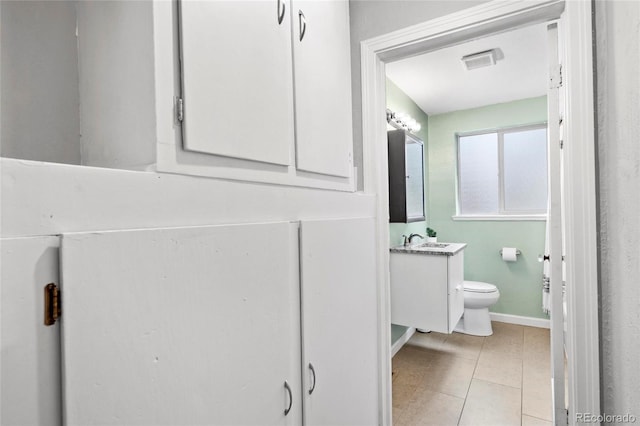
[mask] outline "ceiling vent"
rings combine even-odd
[[[471,70],[496,64],[496,52],[494,48],[490,50],[470,54],[462,57],[461,59],[466,66],[467,70]]]

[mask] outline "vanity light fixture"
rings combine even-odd
[[[463,56],[460,60],[465,64],[467,70],[471,70],[479,68],[488,66],[495,65],[497,60],[496,49],[492,49],[484,51],[475,53]]]
[[[388,109],[386,111],[387,122],[395,127],[399,129],[404,129],[410,132],[415,133],[421,130],[421,124],[419,123],[408,114],[403,112],[396,113]]]

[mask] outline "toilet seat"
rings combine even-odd
[[[472,281],[463,281],[463,287],[465,292],[480,293],[491,293],[497,291],[497,287],[492,284],[484,282]]]

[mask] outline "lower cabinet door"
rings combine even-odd
[[[302,421],[301,398],[297,226],[289,223],[179,228],[62,235],[61,255],[63,307],[62,335],[65,424],[73,425],[102,424],[139,425],[299,425]]]
[[[450,333],[449,324],[448,301],[449,292],[448,285],[448,256],[405,253],[390,253],[390,291],[391,323],[443,333]]]
[[[373,218],[313,221],[302,221],[300,250],[303,339],[303,386],[305,413],[305,425],[378,425],[377,320],[375,245],[375,230]]]
[[[1,338],[0,425],[40,425],[57,426],[62,424],[60,380],[60,323],[44,326],[44,287],[49,283],[58,284],[58,256],[59,238],[54,236],[0,239],[1,250],[0,311]]]

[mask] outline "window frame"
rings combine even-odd
[[[519,211],[505,210],[504,203],[504,135],[510,133],[515,133],[530,130],[546,129],[547,133],[547,153],[548,151],[548,121],[523,125],[511,126],[464,132],[455,132],[456,144],[456,178],[455,182],[456,200],[456,214],[451,218],[454,220],[546,220],[547,216],[547,208],[539,210]],[[461,173],[460,167],[461,163],[460,152],[460,138],[465,137],[483,135],[488,134],[497,134],[498,182],[498,209],[496,213],[475,214],[461,213],[460,187]],[[547,171],[548,169],[548,159],[547,161]]]

